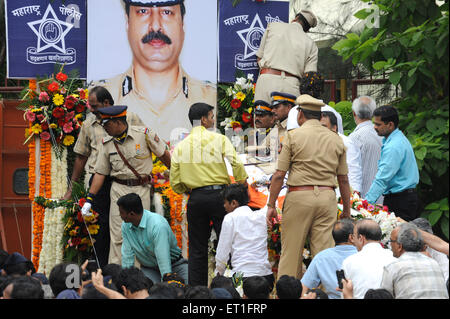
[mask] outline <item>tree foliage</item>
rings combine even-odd
[[[350,59],[354,65],[361,64],[375,76],[385,73],[392,84],[399,87],[402,93],[401,97],[392,103],[398,108],[400,115],[400,128],[408,138],[413,147],[420,172],[419,195],[424,207],[422,215],[428,218],[433,225],[441,226],[434,228],[449,239],[448,181],[449,175],[449,100],[448,96],[449,84],[448,80],[449,74],[449,17],[448,2],[438,6],[434,0],[374,0],[372,8],[358,11],[354,16],[366,22],[361,34],[349,33],[346,38],[337,42],[333,47],[344,60]],[[374,22],[367,20],[376,18],[376,29]]]

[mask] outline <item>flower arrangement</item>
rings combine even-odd
[[[382,231],[382,243],[384,247],[387,247],[388,240],[390,239],[390,234],[394,228],[398,227],[398,222],[394,213],[389,211],[388,207],[381,205],[377,204],[373,205],[367,202],[367,200],[361,198],[359,193],[355,191],[352,194],[350,200],[351,213],[351,217],[357,220],[367,218],[373,219],[379,224]],[[343,199],[339,198],[338,213],[339,217],[342,213],[342,200]]]
[[[226,84],[218,84],[219,92],[219,104],[224,114],[223,113],[224,120],[219,124],[224,130],[228,129],[232,129],[236,132],[242,131],[249,127],[253,127],[253,109],[255,85],[253,82],[253,74],[248,74],[247,77],[238,77],[234,83],[230,85]]]
[[[272,229],[268,231],[268,246],[269,260],[271,263],[273,272],[277,272],[278,263],[280,258],[281,250],[281,223],[282,217],[281,210],[277,207],[277,217],[272,219]]]
[[[83,217],[81,213],[81,209],[86,201],[87,191],[82,184],[76,183],[74,182],[72,186],[72,200],[66,201],[62,201],[66,208],[66,212],[63,218],[64,228],[63,235],[61,240],[63,245],[64,255],[64,260],[67,261],[77,262],[79,265],[83,261],[89,258],[92,252],[96,234],[97,234],[100,227],[98,224],[98,212],[92,211],[92,216]]]
[[[178,247],[182,248],[183,230],[182,224],[183,220],[183,215],[186,209],[186,204],[187,200],[183,194],[179,194],[173,191],[170,185],[167,175],[165,175],[168,170],[168,168],[152,153],[153,165],[152,176],[154,181],[153,188],[155,192],[161,194],[161,199],[164,210],[164,216],[167,220],[177,240]]]
[[[82,83],[70,77],[63,72],[63,66],[57,74],[47,79],[35,80],[30,81],[28,88],[24,91],[22,108],[24,111],[24,117],[30,124],[25,133],[26,137],[26,144],[32,137],[38,137],[42,140],[51,142],[53,146],[60,145],[68,146],[73,145],[79,132],[82,123],[86,117],[88,90],[77,86]]]

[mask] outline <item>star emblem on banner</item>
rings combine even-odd
[[[51,5],[49,4],[43,16],[40,20],[29,22],[27,24],[38,37],[37,52],[40,52],[49,48],[54,48],[62,53],[66,53],[65,42],[65,37],[69,31],[73,28],[73,25],[64,21],[59,20],[54,11]]]
[[[237,32],[240,38],[245,44],[244,55],[244,60],[256,54],[257,50],[259,49],[260,43],[265,31],[264,27],[258,14],[256,14],[249,28],[238,31]]]

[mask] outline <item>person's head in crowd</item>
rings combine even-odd
[[[179,56],[183,47],[185,34],[183,21],[186,10],[183,0],[154,1],[123,0],[125,6],[127,30],[128,39],[133,56],[133,65],[149,71],[146,72],[164,72],[176,68],[179,63]]]
[[[344,218],[337,221],[334,225],[332,231],[332,236],[334,240],[336,245],[345,244],[351,244],[354,231],[354,221],[348,218]]]
[[[5,275],[1,276],[0,277],[0,299],[4,298],[3,297],[3,292],[6,287],[7,286],[8,286],[13,277]]]
[[[17,277],[12,277],[8,284],[3,291],[3,299],[44,299],[44,292],[42,288],[41,283],[36,279],[29,276],[21,276]]]
[[[199,102],[200,103],[195,103],[190,107],[188,115],[190,122],[193,127],[201,125],[207,129],[213,128],[215,124],[214,115],[214,107],[208,104]]]
[[[31,277],[37,279],[41,284],[44,291],[44,299],[52,299],[54,298],[48,279],[44,274],[40,273],[35,273],[31,275]]]
[[[163,277],[162,281],[167,283],[168,284],[173,287],[177,294],[177,299],[184,299],[184,297],[186,289],[186,285],[183,277],[178,274],[174,272],[172,273],[167,273],[163,275]]]
[[[295,104],[296,96],[288,93],[274,91],[270,95],[272,100],[271,103],[272,112],[276,121],[282,122],[287,119],[290,111]]]
[[[336,115],[332,112],[328,111],[322,111],[321,114],[321,118],[320,122],[322,126],[326,127],[332,131],[336,133],[337,133],[337,119]]]
[[[352,104],[352,113],[356,124],[358,124],[362,122],[371,120],[373,115],[373,113],[376,108],[376,102],[371,97],[367,96],[362,96],[355,99]]]
[[[269,282],[265,278],[261,276],[251,276],[246,278],[243,282],[243,299],[269,299],[271,291]]]
[[[177,291],[173,285],[171,285],[166,282],[157,282],[151,287],[149,291],[149,295],[146,299],[178,299],[179,297]]]
[[[239,293],[235,288],[232,279],[218,274],[217,276],[213,278],[210,284],[210,289],[219,288],[223,288],[225,289],[232,295],[233,299],[241,299],[241,297]]]
[[[142,218],[143,212],[143,208],[142,201],[139,195],[135,193],[130,193],[120,197],[117,201],[117,206],[118,204],[121,219],[126,223],[130,223],[137,227],[138,227]]]
[[[300,12],[295,15],[294,21],[301,24],[304,32],[306,33],[311,29],[309,28],[314,28],[317,24],[317,19],[316,17],[311,11],[307,10],[301,10]]]
[[[129,299],[142,299],[148,297],[148,292],[151,287],[153,283],[150,279],[146,277],[142,270],[135,267],[128,268],[121,269],[117,283],[119,288],[124,296]]]
[[[228,214],[232,212],[238,207],[247,205],[249,202],[248,186],[238,183],[235,184],[231,184],[226,186],[222,193],[224,200],[224,207]]]
[[[309,72],[305,72],[302,77],[300,81],[300,94],[307,94],[317,99],[322,99],[324,91],[325,80],[323,76],[318,72],[311,71]]]
[[[89,283],[83,287],[83,289],[81,299],[108,299],[108,297],[102,293],[97,290],[92,283]],[[113,282],[111,276],[105,276],[103,277],[103,281],[104,287],[105,287],[112,290],[117,291],[117,288]]]
[[[307,292],[306,292],[307,294],[312,293],[314,293],[316,295],[315,299],[329,299],[328,295],[321,289],[319,288],[309,288]]]
[[[381,289],[370,289],[365,293],[364,298],[365,299],[394,299],[393,295],[387,290],[385,289],[379,288]]]
[[[233,299],[232,295],[224,288],[212,288],[211,291],[215,297],[215,299]]]
[[[373,115],[373,120],[374,128],[378,135],[386,138],[398,127],[399,119],[399,115],[397,109],[392,106],[388,105],[384,105],[374,110]]]
[[[432,227],[430,223],[427,219],[420,217],[408,222],[413,224],[416,226],[421,230],[427,232],[431,234],[433,234],[433,232]]]
[[[424,245],[424,241],[419,229],[414,224],[408,223],[402,223],[391,232],[390,242],[392,251],[395,257],[400,257],[403,253],[408,252],[418,252],[422,251]]]
[[[215,295],[212,292],[208,287],[204,286],[192,286],[194,287],[189,287],[186,291],[185,295],[185,299],[216,299]]]
[[[3,265],[3,269],[7,275],[14,276],[22,276],[26,275],[31,276],[35,271],[34,266],[31,261],[27,259],[19,253],[15,252],[8,256],[5,260]]]
[[[354,227],[353,239],[352,240],[354,245],[359,252],[366,244],[374,242],[380,242],[382,237],[382,233],[381,229],[379,225],[375,220],[369,219],[362,219],[357,221]]]
[[[3,270],[3,266],[5,262],[9,255],[7,252],[1,249],[0,250],[0,276],[5,275],[6,275]]]
[[[274,114],[272,113],[272,109],[269,103],[266,102],[262,100],[256,100],[253,105],[255,117],[255,127],[258,128],[271,128],[274,126],[275,122]]]
[[[50,273],[49,278],[49,283],[54,296],[57,297],[62,291],[68,290],[67,294],[72,294],[72,292],[78,295],[82,284],[81,278],[82,270],[78,264],[74,263],[61,263],[54,266]]]
[[[311,96],[306,94],[301,94],[296,100],[297,107],[298,111],[297,121],[300,126],[304,124],[307,120],[315,120],[320,121],[322,115],[321,108],[325,105],[322,100],[317,99]]]
[[[92,110],[93,114],[95,114],[99,119],[100,117],[100,113],[98,113],[98,109],[102,107],[105,107],[114,105],[114,100],[109,91],[105,88],[101,86],[97,86],[89,90],[88,103],[89,106]]]
[[[302,294],[302,285],[300,280],[292,276],[287,275],[283,275],[277,280],[276,285],[276,290],[277,298],[280,299],[300,299],[300,298]]]
[[[122,292],[121,291],[118,287],[118,281],[120,273],[122,269],[121,265],[112,263],[105,265],[102,269],[102,274],[104,277],[109,276],[111,277],[112,281],[118,292]]]

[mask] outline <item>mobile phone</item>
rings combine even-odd
[[[336,270],[336,274],[338,283],[338,287],[341,289],[343,289],[343,286],[342,279],[346,279],[345,277],[344,270],[342,269],[340,270]]]
[[[88,261],[88,265],[87,263],[86,269],[89,273],[90,275],[92,272],[96,272],[99,267],[98,266],[96,260],[92,259],[91,259],[89,260]]]

